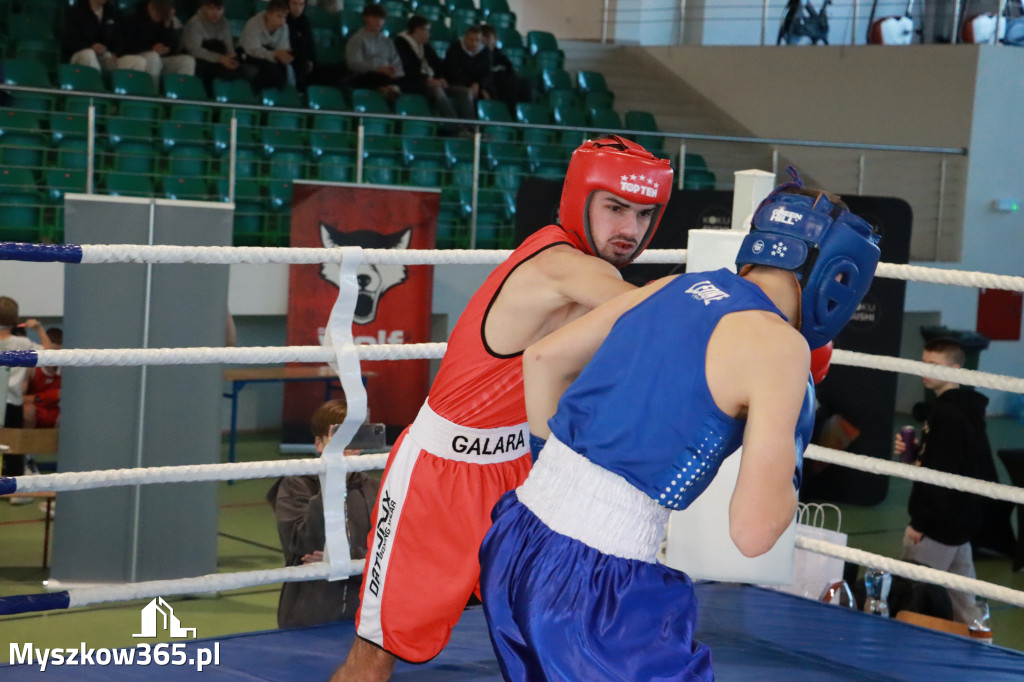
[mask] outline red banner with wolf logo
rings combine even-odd
[[[359,246],[365,248],[434,249],[440,196],[438,191],[346,184],[294,182],[291,221],[291,247]],[[353,318],[352,336],[357,344],[398,343],[424,343],[430,341],[433,272],[431,266],[376,265],[363,262],[356,273],[359,290]],[[412,422],[429,390],[429,360],[405,360],[363,363],[371,421],[402,427]],[[287,345],[319,345],[338,292],[338,265],[295,265],[290,267]],[[285,442],[310,442],[309,420],[326,395],[319,383],[285,383],[283,427]]]

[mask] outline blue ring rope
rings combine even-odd
[[[24,613],[64,609],[68,609],[70,605],[70,595],[68,591],[13,596],[0,598],[0,615],[15,615]]]
[[[33,350],[10,350],[8,351],[0,351],[0,366],[15,367],[34,367],[38,366],[38,358],[37,351]]]
[[[0,242],[0,260],[11,260],[35,262],[48,262],[81,263],[83,254],[81,245],[69,244],[43,244],[12,242]]]

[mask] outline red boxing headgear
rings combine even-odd
[[[627,201],[658,206],[651,218],[648,230],[627,262],[634,260],[649,243],[657,228],[672,190],[673,172],[668,159],[660,159],[637,144],[619,136],[613,135],[602,139],[589,140],[574,151],[569,164],[562,192],[559,210],[559,224],[578,241],[577,248],[591,255],[598,255],[591,233],[589,222],[589,202],[594,191],[605,190]]]

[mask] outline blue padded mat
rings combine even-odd
[[[892,680],[1024,680],[1024,654],[917,627],[750,586],[704,583],[698,585],[699,613],[698,638],[711,646],[717,681],[779,680],[817,682],[824,680]],[[306,628],[252,633],[187,642],[187,655],[195,657],[195,650],[219,642],[220,664],[197,674],[194,667],[120,666],[51,667],[41,674],[37,666],[20,665],[5,667],[0,676],[5,681],[50,679],[69,680],[195,680],[254,681],[326,680],[344,657],[354,637],[352,622]],[[398,664],[393,679],[420,682],[492,681],[501,679],[491,648],[481,607],[473,607],[465,612],[448,646],[437,658],[423,665]]]

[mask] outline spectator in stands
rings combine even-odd
[[[27,319],[24,324],[19,324],[19,307],[16,301],[6,296],[0,296],[0,351],[15,350],[22,351],[29,350],[50,349],[54,347],[46,331],[36,319]],[[23,367],[11,367],[6,391],[4,427],[21,429],[24,423],[23,418],[22,393],[27,369]],[[23,457],[3,457],[2,476],[19,476],[23,474],[25,463]],[[40,343],[35,343],[25,336],[25,330],[33,330],[39,335]]]
[[[287,23],[289,8],[288,0],[270,0],[266,5],[266,9],[252,17],[245,24],[239,42],[246,64],[253,67],[255,71],[254,82],[255,89],[281,88],[290,82],[295,82],[291,68],[294,58],[291,49],[290,34]]]
[[[181,53],[179,35],[175,25],[175,9],[173,0],[147,0],[138,4],[134,10],[126,15],[119,30],[119,45],[124,54],[140,56],[145,59],[147,72],[151,74],[158,81],[162,73],[194,75],[196,66],[195,59],[192,55]]]
[[[196,62],[195,74],[203,80],[208,92],[212,95],[212,85],[215,78],[229,81],[245,77],[245,73],[235,51],[229,23],[224,15],[224,0],[205,0],[184,27],[183,42],[185,50],[195,58]]]
[[[517,102],[532,102],[532,89],[529,79],[518,75],[513,64],[509,59],[497,46],[497,33],[493,26],[484,24],[481,28],[481,35],[485,50],[489,53],[491,65],[491,81],[487,90],[491,98],[506,103],[514,119]]]
[[[350,37],[346,45],[346,59],[349,70],[354,74],[350,84],[354,88],[376,89],[387,97],[394,98],[401,93],[399,81],[404,75],[402,63],[394,43],[382,34],[383,25],[387,15],[385,9],[380,4],[368,4],[363,9],[362,16],[364,27]]]
[[[484,48],[481,37],[481,30],[479,26],[467,27],[465,34],[451,43],[446,53],[444,64],[444,75],[450,86],[461,86],[469,89],[474,100],[483,99],[491,99],[490,93],[492,73],[490,53]]]
[[[53,428],[57,426],[60,413],[61,367],[44,366],[35,368],[27,377],[23,391],[23,428]],[[61,349],[63,336],[61,329],[55,327],[45,330],[54,349]]]
[[[138,55],[123,55],[119,57],[113,50],[118,41],[120,19],[116,4],[103,0],[76,0],[74,5],[68,10],[62,41],[62,60],[69,63],[106,71],[117,69],[146,70],[146,60]]]
[[[307,0],[289,0],[289,12],[287,16],[287,23],[292,53],[294,60],[292,65],[296,86],[301,92],[305,92],[312,79],[313,73],[317,65],[317,59],[314,33],[309,19],[304,13]]]
[[[408,20],[406,29],[393,39],[405,75],[398,81],[402,93],[411,93],[424,96],[439,115],[448,118],[475,118],[473,110],[473,97],[468,87],[452,86],[440,75],[443,64],[430,43],[430,21],[423,16],[413,15]],[[456,134],[468,130],[463,126],[451,125],[443,128],[442,132]],[[452,106],[449,95],[455,100],[459,112]]]
[[[319,478],[315,476],[286,476],[277,480],[266,494],[276,516],[279,535],[287,566],[296,566],[322,560],[326,540],[323,503]],[[357,575],[347,579],[331,582],[324,580],[286,583],[282,586],[278,610],[278,624],[280,628],[304,626],[353,618],[358,607],[361,576]],[[352,472],[347,475],[346,524],[352,560],[366,558],[370,522],[380,483],[363,472]],[[311,427],[317,452],[322,454],[337,425],[343,422],[347,414],[347,406],[344,400],[331,400],[320,406],[313,415]],[[359,450],[346,450],[345,455],[359,455]]]

